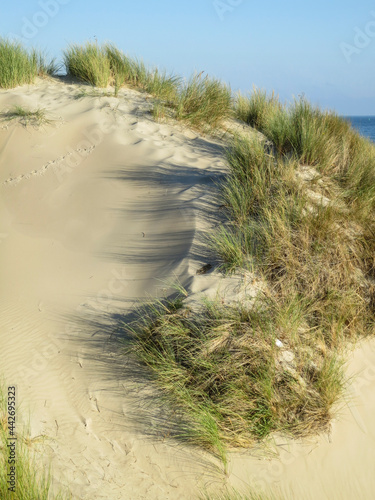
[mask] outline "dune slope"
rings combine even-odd
[[[24,125],[17,120],[0,119],[0,248],[1,262],[0,317],[1,371],[7,384],[18,386],[18,402],[30,415],[31,438],[44,437],[44,460],[52,463],[56,487],[65,486],[79,499],[195,499],[202,488],[218,489],[226,482],[242,490],[251,482],[264,486],[279,486],[288,498],[351,498],[360,491],[363,499],[374,497],[375,485],[372,471],[375,458],[374,391],[375,342],[366,342],[350,361],[349,373],[360,373],[347,405],[338,413],[329,440],[326,436],[301,443],[276,438],[278,458],[260,458],[257,450],[233,453],[227,478],[215,458],[168,438],[174,427],[153,404],[159,396],[142,371],[125,356],[120,356],[122,324],[131,320],[135,304],[148,296],[163,297],[171,292],[170,282],[177,278],[190,292],[213,294],[229,284],[216,272],[196,276],[196,270],[209,261],[203,237],[217,222],[218,203],[216,183],[225,172],[223,144],[172,125],[155,123],[149,113],[151,105],[144,96],[128,88],[120,91],[120,99],[101,97],[76,99],[80,86],[56,81],[40,81],[34,86],[26,86],[0,93],[0,111],[6,111],[17,105],[31,109],[44,108],[48,123]]]
[[[202,473],[190,451],[167,446],[161,441],[149,442],[142,428],[147,424],[148,408],[134,410],[133,394],[138,384],[130,378],[126,359],[117,354],[120,347],[116,334],[119,325],[140,299],[169,294],[168,282],[177,278],[188,288],[196,271],[203,263],[196,235],[211,222],[197,215],[212,203],[213,181],[223,169],[222,147],[215,143],[152,121],[147,101],[135,91],[125,91],[120,100],[105,97],[74,99],[79,86],[43,82],[36,86],[22,88],[0,94],[0,110],[10,110],[15,104],[29,109],[44,108],[50,123],[24,126],[16,120],[1,122],[0,148],[2,260],[1,323],[2,367],[7,383],[18,386],[19,403],[31,412],[31,436],[46,436],[55,474],[61,483],[69,486],[75,498],[124,498],[124,492],[129,492],[128,498],[167,498],[176,492],[177,480],[185,470],[189,476]],[[196,482],[188,481],[177,495],[181,498],[191,498]],[[201,282],[197,289],[208,287],[210,278],[198,277]]]

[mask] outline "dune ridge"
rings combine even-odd
[[[299,498],[308,490],[313,498],[354,498],[347,486],[348,475],[358,476],[363,497],[370,499],[375,487],[371,466],[375,457],[367,442],[375,437],[373,420],[375,401],[371,388],[375,352],[373,340],[355,353],[349,369],[356,373],[365,359],[362,383],[355,388],[350,401],[334,423],[329,441],[325,435],[304,443],[277,441],[281,460],[257,456],[256,450],[232,453],[228,477],[224,477],[219,463],[210,454],[178,444],[157,430],[164,413],[157,414],[147,400],[159,397],[156,391],[139,383],[136,367],[125,357],[119,356],[118,326],[128,319],[138,301],[149,296],[165,296],[171,291],[170,282],[177,278],[194,295],[215,295],[219,289],[231,300],[245,281],[241,276],[224,280],[217,271],[197,276],[196,271],[208,262],[203,236],[220,221],[215,184],[226,171],[223,155],[224,143],[171,124],[159,124],[151,119],[149,101],[135,90],[121,89],[118,96],[74,99],[81,86],[53,80],[40,80],[36,85],[20,87],[0,94],[0,109],[6,110],[17,104],[33,109],[43,107],[50,123],[26,127],[14,120],[2,121],[0,133],[1,235],[2,272],[1,319],[2,370],[8,383],[17,386],[21,405],[31,410],[31,437],[45,436],[45,463],[51,460],[56,486],[67,486],[75,498],[89,499],[196,498],[201,488],[220,489],[225,482],[244,490],[250,481],[262,486],[279,485],[290,498]]]

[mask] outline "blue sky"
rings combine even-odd
[[[18,0],[13,2],[2,2],[0,9],[0,35],[5,36],[19,36],[29,46],[47,50],[50,55],[61,59],[61,53],[68,43],[90,40],[111,41],[130,55],[143,58],[146,62],[185,76],[195,71],[205,71],[228,82],[234,90],[249,91],[253,85],[278,93],[282,100],[289,100],[303,92],[312,102],[346,115],[375,115],[375,3],[368,0],[283,0],[265,0],[261,3],[254,0],[158,0],[110,0]]]

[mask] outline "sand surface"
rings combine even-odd
[[[347,370],[357,378],[328,435],[296,444],[277,437],[273,458],[262,449],[232,453],[227,477],[218,461],[210,455],[169,438],[173,425],[153,406],[159,395],[142,371],[125,356],[119,355],[122,324],[128,322],[136,304],[148,296],[168,296],[171,282],[177,279],[194,295],[223,293],[230,299],[241,288],[242,278],[224,279],[216,272],[196,276],[196,270],[211,260],[205,249],[204,235],[220,222],[216,183],[225,172],[222,143],[170,124],[157,124],[150,115],[150,104],[144,95],[126,88],[117,99],[109,97],[75,99],[80,86],[56,81],[40,81],[35,85],[0,92],[0,113],[15,105],[45,109],[50,122],[38,127],[2,120],[0,126],[0,247],[1,262],[0,317],[1,371],[7,385],[18,386],[18,402],[30,418],[31,437],[44,436],[44,458],[52,463],[55,487],[67,486],[76,499],[195,499],[204,487],[217,492],[225,483],[243,490],[251,483],[280,488],[288,498],[336,499],[373,499],[375,494],[375,342],[366,342],[353,353]]]

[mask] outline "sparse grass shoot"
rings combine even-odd
[[[44,53],[33,50],[32,52],[32,56],[35,62],[37,69],[37,75],[41,77],[51,76],[55,76],[61,68],[61,65],[57,63],[56,58],[48,59]]]
[[[30,125],[34,126],[38,126],[50,123],[50,120],[46,118],[46,114],[44,109],[39,108],[34,111],[29,110],[21,106],[15,106],[9,111],[1,113],[2,118],[8,121],[18,119],[20,123],[26,126]]]
[[[49,500],[53,498],[56,500],[70,499],[70,495],[66,495],[61,492],[51,497],[51,475],[49,470],[44,470],[41,466],[35,451],[35,440],[30,440],[26,434],[17,433],[16,456],[16,489],[15,493],[8,491],[9,484],[7,475],[9,471],[8,460],[8,445],[7,408],[7,402],[5,388],[1,383],[0,392],[0,496],[2,500]]]
[[[93,87],[88,89],[84,88],[82,89],[74,95],[74,98],[78,100],[86,97],[90,97],[94,98],[99,97],[97,98],[106,97],[114,97],[113,93],[112,92],[104,91],[99,90]]]

